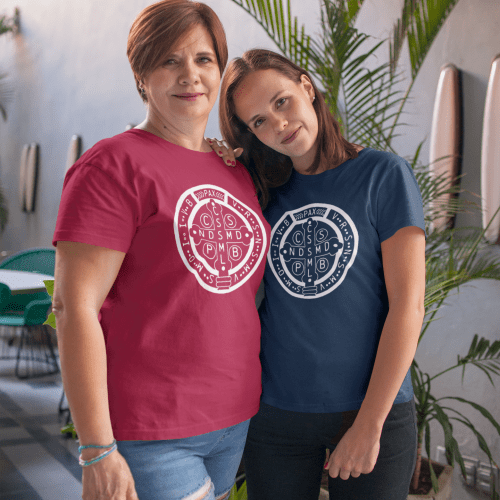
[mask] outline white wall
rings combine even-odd
[[[50,246],[62,187],[68,145],[72,134],[81,134],[85,150],[102,138],[122,132],[129,122],[138,123],[144,119],[145,110],[136,91],[126,56],[126,41],[130,25],[136,14],[152,1],[145,0],[1,0],[0,12],[11,13],[16,5],[21,9],[22,33],[15,37],[8,35],[0,36],[0,70],[7,72],[15,96],[8,106],[9,121],[0,123],[0,181],[6,195],[10,213],[8,226],[0,238],[0,250],[15,251],[34,246]],[[420,141],[429,135],[434,95],[441,65],[452,62],[463,70],[465,136],[463,170],[466,175],[462,185],[471,192],[480,193],[480,137],[486,86],[491,60],[500,50],[500,8],[498,0],[459,0],[430,51],[414,87],[413,101],[407,108],[406,122],[411,125],[395,145],[401,155],[411,155]],[[474,333],[498,339],[500,328],[500,283],[483,281],[465,289],[457,297],[451,297],[439,320],[432,325],[418,351],[417,358],[421,366],[431,374],[453,362],[458,354],[465,354]],[[229,0],[206,0],[219,15],[227,31],[231,58],[254,46],[274,48],[262,29],[246,14]],[[38,141],[42,150],[36,212],[30,215],[20,211],[18,201],[19,163],[22,144]],[[500,419],[499,393],[489,386],[485,378],[472,367],[462,389],[459,373],[451,373],[436,385],[436,395],[453,394],[462,395],[488,407],[496,418]],[[375,37],[386,37],[400,12],[402,0],[365,0],[356,26]],[[292,9],[305,23],[310,35],[318,31],[319,1],[292,0]],[[500,440],[483,420],[467,412],[487,438],[494,451],[496,459],[500,462]],[[470,434],[458,428],[460,443],[465,453],[483,458]],[[218,136],[217,117],[213,111],[207,129],[207,137]],[[459,225],[480,224],[478,214],[460,216]],[[457,485],[454,500],[477,498]],[[423,158],[428,157],[429,141],[424,145]],[[433,445],[443,440],[438,432]]]

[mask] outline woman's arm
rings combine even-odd
[[[381,244],[384,274],[389,302],[389,311],[382,332],[372,373],[365,398],[354,423],[341,440],[329,458],[329,472],[331,476],[346,479],[350,476],[357,477],[362,473],[372,472],[378,456],[380,439],[383,425],[412,362],[416,349],[424,315],[425,275],[425,237],[423,229],[413,226],[400,229]]]
[[[87,244],[59,240],[56,249],[56,258],[53,303],[53,311],[56,317],[57,333],[63,383],[74,423],[81,444],[109,445],[114,439],[110,421],[107,388],[106,354],[103,333],[98,318],[99,311],[115,280],[126,253]],[[125,460],[115,451],[103,460],[83,469],[83,499],[137,499],[134,483]],[[102,453],[100,449],[84,449],[82,455],[83,460],[89,460]]]

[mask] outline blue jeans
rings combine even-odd
[[[197,436],[180,439],[152,441],[118,441],[118,450],[125,458],[133,475],[139,500],[188,500],[200,498],[204,500],[214,500],[225,495],[232,488],[242,456],[250,420],[227,428]]]
[[[335,413],[306,413],[283,410],[261,403],[259,412],[251,420],[244,457],[249,500],[275,500],[279,498],[289,500],[318,500],[326,448],[333,450],[354,421],[358,410]],[[380,450],[377,462],[372,472],[345,480],[329,477],[329,500],[406,500],[416,458],[416,418],[414,401],[393,405],[384,424],[380,441]]]

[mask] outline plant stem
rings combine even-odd
[[[453,366],[446,369],[430,378],[429,377],[429,381],[431,381],[436,378],[443,374],[460,366],[462,366],[461,364],[457,364]]]
[[[422,457],[422,444],[423,438],[424,428],[418,430],[418,439],[417,454],[417,458],[414,473],[411,482],[412,490],[416,491],[418,487],[420,477]]]

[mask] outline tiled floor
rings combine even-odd
[[[60,375],[52,375],[36,379],[21,381],[14,376],[14,360],[0,360],[0,500],[81,500],[81,469],[78,463],[77,442],[61,435],[60,430],[65,418],[58,416],[58,406],[62,391]]]

